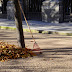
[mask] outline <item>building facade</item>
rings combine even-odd
[[[22,7],[28,20],[33,20],[42,21],[50,23],[59,23],[68,22],[72,22],[72,0],[20,0]],[[14,9],[13,11],[14,8],[13,1],[9,0],[11,1],[7,0],[1,0],[0,5],[0,12],[2,12],[0,15],[1,16],[2,15],[6,15],[6,18],[11,19],[13,20],[14,18]]]

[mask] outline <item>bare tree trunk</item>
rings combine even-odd
[[[17,38],[19,46],[19,47],[24,48],[25,48],[24,35],[23,34],[22,21],[20,8],[18,1],[19,0],[14,0],[15,10],[15,22],[17,30],[17,35],[18,37]]]

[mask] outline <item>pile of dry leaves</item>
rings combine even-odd
[[[23,48],[19,48],[14,45],[10,45],[10,44],[4,42],[0,42],[0,61],[4,61],[10,59],[25,58],[35,56],[37,55],[30,50],[32,49]]]

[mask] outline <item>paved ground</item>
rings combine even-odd
[[[55,23],[48,23],[40,21],[31,21],[31,20],[27,22],[29,23],[31,30],[32,28],[32,32],[37,33],[48,33],[46,34],[50,33],[53,34],[66,35],[72,35],[72,23],[59,23],[61,24]],[[8,29],[15,29],[16,25],[15,27],[15,22],[10,20],[4,19],[0,19],[0,28],[3,29],[3,28]],[[23,25],[24,31],[29,31],[27,26],[25,22],[26,21],[23,21]]]
[[[34,36],[38,44],[42,50],[43,52],[43,54],[38,56],[28,58],[24,59],[15,59],[7,61],[2,63],[1,61],[0,64],[0,72],[72,72],[72,36],[64,36],[53,34],[55,35],[47,34],[43,34],[33,33]],[[16,36],[17,35],[15,31],[11,30],[13,31],[9,30],[0,30],[0,40],[3,40],[9,43],[13,44],[18,45],[17,43]],[[26,31],[25,36],[25,40],[26,46],[29,46],[27,47],[32,48],[33,42],[30,41],[32,41],[30,33],[27,33]]]

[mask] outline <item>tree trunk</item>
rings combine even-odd
[[[18,1],[19,0],[14,0],[15,10],[15,22],[17,30],[17,38],[19,46],[19,47],[24,48],[25,48],[24,35],[23,34],[22,21],[20,8]]]

